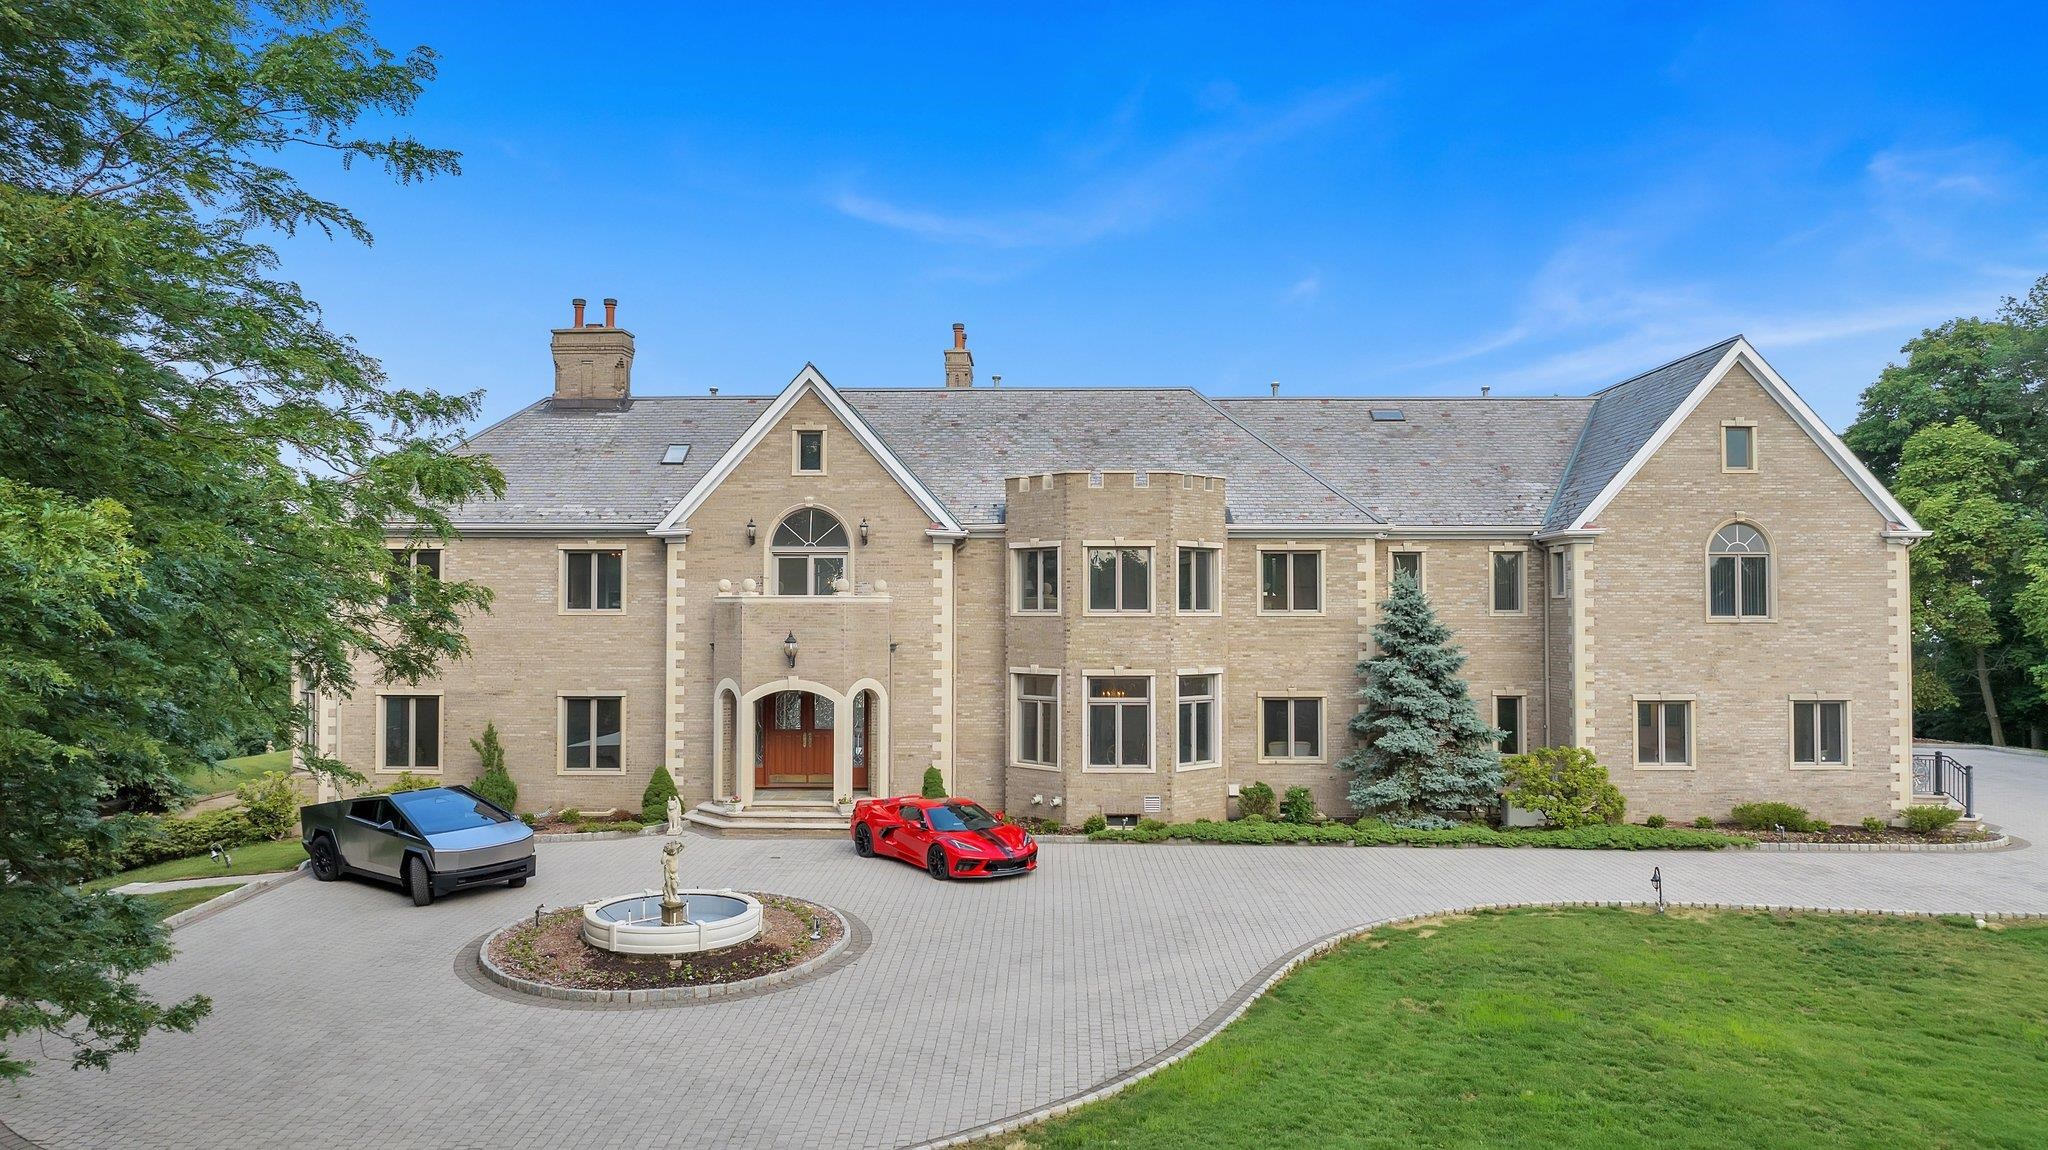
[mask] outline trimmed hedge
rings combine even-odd
[[[943,799],[948,797],[943,775],[937,766],[927,767],[922,780],[922,797],[928,799]]]
[[[667,823],[667,799],[679,795],[673,777],[665,766],[657,765],[643,791],[640,810],[641,820],[648,824]]]
[[[1480,824],[1441,829],[1399,828],[1374,819],[1362,819],[1355,825],[1333,823],[1311,826],[1283,823],[1209,820],[1148,827],[1103,829],[1090,835],[1091,841],[1154,843],[1176,840],[1229,844],[1320,844],[1449,846],[1546,847],[1573,849],[1714,849],[1754,845],[1747,837],[1680,829],[1605,824],[1557,830],[1535,829],[1498,830]]]

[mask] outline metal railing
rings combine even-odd
[[[1972,766],[1938,750],[1933,752],[1915,753],[1912,758],[1912,789],[1914,795],[1926,797],[1944,796],[1962,804],[1965,818],[1974,818],[1974,783]]]

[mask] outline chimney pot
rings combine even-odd
[[[602,301],[605,313],[604,326],[608,328],[616,327],[616,314],[618,301],[614,298],[607,298]]]
[[[573,316],[571,327],[584,327],[584,316],[587,300],[575,297],[572,301]]]
[[[953,326],[954,343],[952,347],[944,352],[945,385],[948,389],[973,387],[973,355],[967,348],[964,324],[956,322]]]
[[[952,325],[954,336],[954,349],[965,349],[967,345],[964,324],[959,322]]]
[[[603,323],[587,317],[587,299],[572,299],[572,325],[552,331],[551,351],[555,369],[552,404],[563,409],[588,408],[623,409],[631,405],[631,369],[634,356],[634,339],[631,333],[616,326],[616,299],[604,299],[605,314]]]

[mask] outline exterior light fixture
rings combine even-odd
[[[751,546],[755,544],[757,535],[757,529],[756,522],[750,518],[745,525],[746,536],[748,545]]]
[[[792,632],[787,634],[782,645],[788,661],[788,667],[793,668],[797,665],[798,643]]]
[[[862,545],[866,545],[869,540],[869,534],[870,530],[868,520],[864,517],[860,522],[858,526],[859,535]]]
[[[1654,867],[1650,882],[1655,892],[1657,913],[1661,914],[1665,912],[1666,905],[1664,895],[1661,873],[1661,867]]]

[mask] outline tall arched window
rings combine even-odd
[[[776,529],[771,541],[777,591],[781,595],[828,595],[834,593],[834,583],[846,575],[849,543],[845,527],[831,514],[816,508],[802,508],[788,516]]]
[[[1770,615],[1770,560],[1768,543],[1759,530],[1748,524],[1737,522],[1723,527],[1714,535],[1709,552],[1709,607],[1711,616],[1719,618],[1764,618]]]

